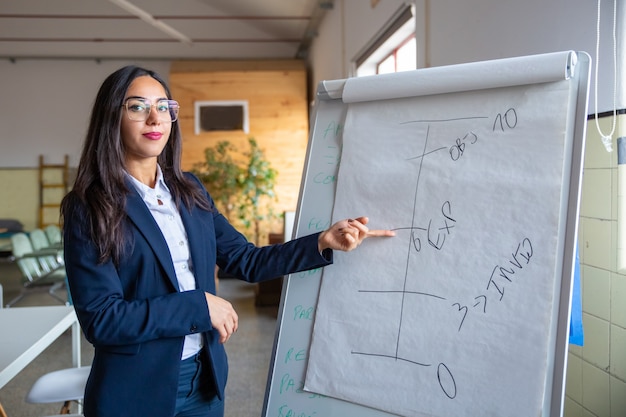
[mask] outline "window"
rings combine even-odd
[[[412,70],[416,69],[416,40],[414,35],[411,35],[409,39],[408,39],[393,51],[377,65],[377,73],[380,74]]]
[[[414,10],[412,6],[408,5],[400,9],[366,47],[358,54],[354,61],[356,76],[362,76],[416,69],[417,65]]]

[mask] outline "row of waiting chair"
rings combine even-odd
[[[67,297],[58,296],[57,291],[64,287],[67,291],[67,281],[63,258],[63,253],[60,228],[54,224],[42,229],[34,229],[28,233],[22,232],[16,233],[11,236],[11,243],[12,257],[21,274],[22,291],[14,298],[7,303],[5,307],[10,307],[22,299],[32,291],[47,288],[50,295],[58,301],[64,304],[72,303],[68,292]]]
[[[48,293],[55,299],[62,303],[67,304],[71,303],[71,298],[68,290],[67,299],[56,294],[59,289],[68,285],[64,266],[60,227],[51,224],[44,229],[35,229],[27,233],[21,232],[16,233],[11,236],[12,257],[21,272],[23,289],[20,294],[9,302],[6,307],[11,306],[22,299],[32,290],[48,287]],[[51,372],[40,377],[30,389],[25,399],[29,403],[62,403],[60,414],[65,417],[77,417],[83,414],[70,414],[71,403],[82,401],[86,381],[90,371],[90,366],[80,368],[69,368]]]

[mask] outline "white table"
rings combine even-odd
[[[69,328],[72,327],[72,365],[79,368],[81,352],[80,343],[81,336],[79,324],[73,306],[38,306],[36,307],[19,307],[0,309],[0,389],[5,385]]]

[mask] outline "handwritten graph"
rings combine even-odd
[[[488,97],[475,91],[449,96],[422,97],[353,104],[348,110],[332,220],[358,215],[369,215],[372,227],[395,229],[398,236],[390,240],[367,240],[356,253],[335,253],[335,264],[324,271],[317,308],[304,390],[407,416],[540,416],[548,354],[548,340],[555,288],[556,236],[563,179],[563,140],[546,140],[545,132],[558,131],[566,116],[567,88],[556,82],[548,95],[544,87],[523,87],[490,91]]]

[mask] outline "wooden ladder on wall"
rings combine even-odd
[[[62,198],[67,194],[69,187],[69,156],[65,155],[63,164],[49,164],[45,163],[43,155],[39,155],[39,206],[38,227],[42,229],[51,224],[59,225],[60,207]]]

